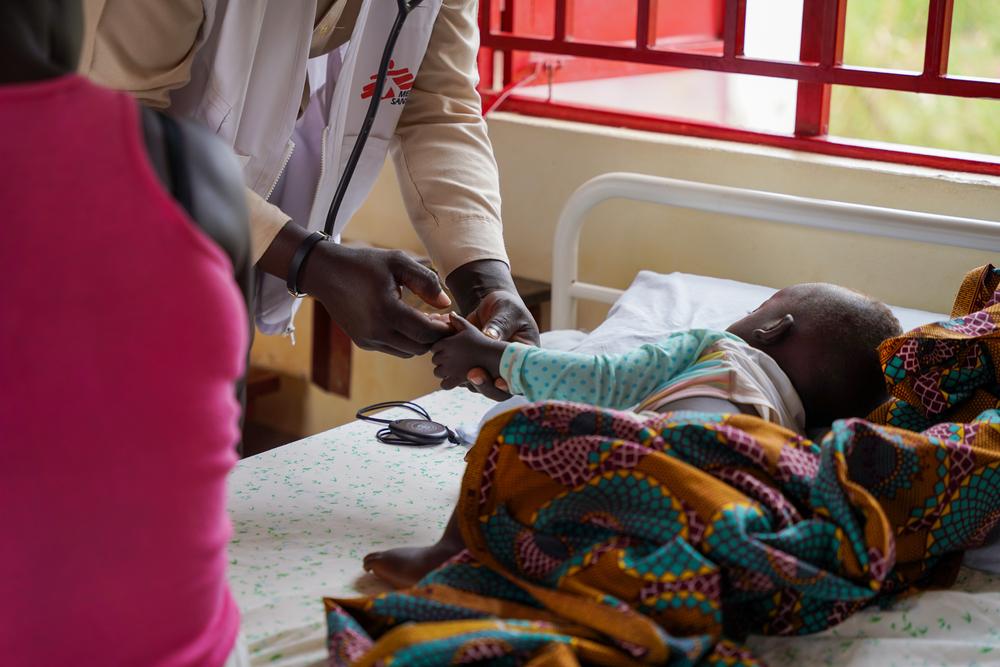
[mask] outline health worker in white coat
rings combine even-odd
[[[538,343],[537,326],[514,287],[503,242],[497,169],[476,90],[478,37],[476,0],[423,0],[408,12],[391,54],[377,112],[343,200],[326,226],[336,190],[369,109],[385,47],[401,8],[395,0],[84,0],[86,31],[80,71],[100,83],[132,93],[148,105],[199,121],[227,140],[244,166],[254,258],[261,275],[254,308],[257,327],[264,333],[289,333],[299,301],[290,291],[312,294],[360,347],[402,356],[421,355],[447,331],[447,325],[404,304],[399,289],[404,285],[434,307],[450,306],[436,275],[401,252],[343,247],[335,241],[370,192],[387,155],[391,152],[409,217],[437,268],[471,322],[499,339]],[[501,399],[503,383],[474,370],[471,379],[482,393]],[[327,226],[331,239],[317,235]]]

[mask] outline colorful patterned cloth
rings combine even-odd
[[[805,634],[828,628],[862,607],[915,588],[941,584],[962,549],[977,545],[1000,520],[1000,417],[996,360],[1000,357],[1000,272],[987,266],[967,278],[950,322],[924,327],[885,344],[882,353],[893,399],[873,414],[890,425],[861,420],[841,421],[817,444],[755,417],[676,413],[650,418],[567,403],[535,403],[488,423],[469,457],[458,510],[466,550],[411,589],[357,600],[326,600],[331,665],[431,665],[481,663],[504,665],[759,665],[739,641],[747,634]],[[917,416],[931,423],[920,433],[898,427],[916,423]],[[955,414],[966,421],[944,422]]]

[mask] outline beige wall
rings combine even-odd
[[[507,247],[516,273],[535,279],[550,279],[553,230],[563,202],[579,185],[594,176],[611,171],[629,171],[827,199],[988,219],[1000,219],[1000,179],[836,158],[775,149],[528,118],[500,112],[490,119],[490,131],[500,168]],[[624,288],[639,269],[694,272],[779,287],[802,281],[830,281],[861,289],[897,305],[947,312],[955,289],[965,270],[998,259],[987,253],[805,229],[615,200],[595,209],[584,232],[581,253],[581,278]],[[304,383],[285,382],[291,390],[260,402],[260,417],[300,434],[315,432],[350,419],[359,403],[417,396],[435,387],[426,359],[402,361],[356,351],[353,402],[330,397]],[[386,168],[371,197],[349,228],[351,238],[420,251],[420,244],[407,222],[391,168]],[[308,339],[302,334],[294,352],[283,339],[258,337],[254,360],[304,378],[308,360]],[[603,311],[601,307],[581,308],[581,324],[593,326]],[[303,333],[312,326],[304,317],[297,324]]]
[[[258,399],[254,407],[253,419],[288,433],[303,436],[323,431],[353,419],[358,407],[387,400],[405,400],[423,395],[437,388],[428,357],[405,360],[354,348],[352,362],[351,399],[330,395],[308,382],[311,341],[313,304],[311,300],[301,310],[296,320],[296,343],[294,348],[286,337],[257,335],[251,359],[254,364],[278,370],[283,374],[280,393]]]

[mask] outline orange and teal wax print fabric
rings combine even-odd
[[[971,422],[985,410],[996,409],[1000,403],[1000,270],[988,266],[969,272],[960,289],[949,320],[921,327],[899,338],[886,341],[880,350],[885,378],[892,398],[870,416],[871,420],[921,432],[938,424]]]
[[[856,419],[838,422],[822,442],[812,442],[753,416],[677,413],[648,417],[567,403],[535,403],[489,422],[471,452],[458,503],[465,550],[411,589],[361,599],[326,601],[331,665],[397,665],[756,665],[756,660],[739,642],[747,633],[804,634],[828,628],[864,606],[938,579],[962,550],[978,544],[1000,519],[1000,431],[994,349],[999,320],[996,270],[988,266],[965,281],[979,281],[951,322],[918,329],[882,347],[893,400],[877,412],[891,424]],[[904,400],[909,411],[933,422],[919,432],[892,425]],[[937,415],[960,414],[966,400],[988,407],[963,422],[935,421]],[[906,375],[891,375],[901,357]]]

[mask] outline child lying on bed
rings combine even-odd
[[[511,391],[532,401],[561,400],[587,403],[606,408],[661,412],[684,410],[721,413],[745,412],[803,434],[821,432],[837,419],[864,416],[888,398],[876,349],[882,341],[901,334],[900,324],[885,304],[841,286],[813,283],[784,288],[724,332],[704,329],[675,332],[658,344],[647,344],[622,355],[591,355],[543,349],[491,339],[458,316],[451,317],[456,333],[433,346],[435,373],[444,389],[461,385],[471,368],[483,368],[507,382]],[[410,585],[463,548],[453,518],[440,542],[430,547],[399,549],[368,555],[364,567],[396,586]]]

